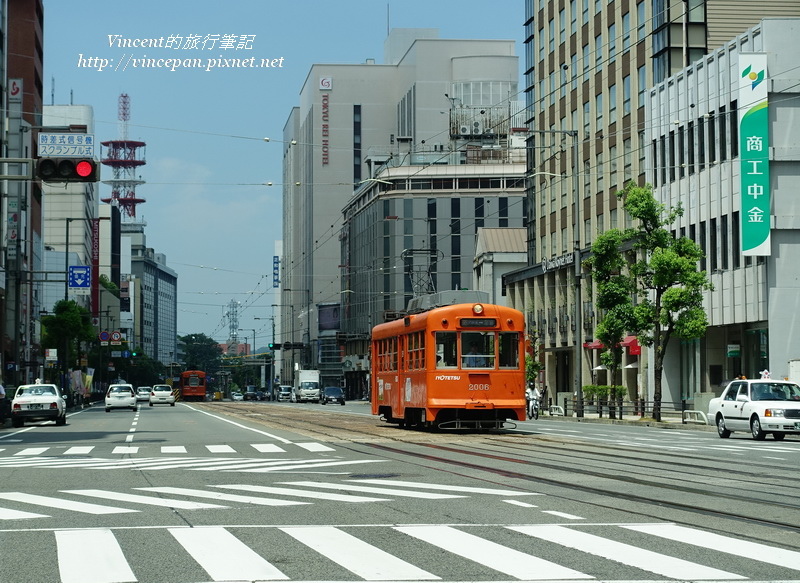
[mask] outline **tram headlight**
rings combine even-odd
[[[479,315],[483,313],[484,309],[483,305],[481,304],[475,304],[473,307],[473,313],[477,315]]]

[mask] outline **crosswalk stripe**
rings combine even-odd
[[[243,581],[288,580],[287,576],[222,527],[184,527],[168,529],[171,534],[211,577],[215,581]]]
[[[525,580],[592,579],[592,576],[522,552],[448,526],[402,526],[394,527],[396,530],[477,563],[510,576]]]
[[[429,492],[423,492],[384,488],[346,484],[301,481],[297,482],[284,482],[284,484],[317,488],[322,488],[338,490],[356,491],[405,497],[429,499],[441,499],[464,498],[465,496],[450,494],[441,494]]]
[[[320,443],[311,442],[303,443],[298,442],[294,444],[308,451],[313,452],[330,451],[334,451],[334,449],[330,447]]]
[[[440,484],[433,484],[421,482],[381,479],[359,479],[354,481],[360,483],[365,483],[381,485],[420,488],[427,489],[471,493],[476,493],[503,496],[523,496],[542,495],[541,493],[531,492],[524,492],[516,490],[509,490],[475,487],[459,486]]]
[[[134,489],[138,490],[149,491],[168,494],[172,494],[190,496],[213,499],[222,501],[246,503],[267,506],[280,506],[301,505],[310,504],[305,502],[266,498],[262,497],[240,495],[176,487],[143,487]]]
[[[61,509],[96,515],[107,514],[132,513],[140,511],[135,510],[68,500],[61,498],[44,496],[19,492],[7,492],[5,493],[0,493],[0,499],[4,500],[8,500]]]
[[[641,548],[577,530],[555,525],[510,526],[509,529],[583,552],[599,556],[623,564],[674,579],[687,580],[730,580],[745,579],[745,577]]]
[[[297,497],[344,502],[376,502],[387,501],[389,498],[378,498],[314,491],[306,491],[294,489],[255,485],[235,484],[228,484],[224,485],[216,485],[211,487],[281,495],[287,495]]]
[[[139,446],[118,446],[113,449],[112,454],[136,454],[139,450]]]
[[[307,546],[360,577],[368,581],[440,580],[441,578],[404,561],[337,528],[327,527],[284,527],[280,529]]]
[[[48,518],[49,515],[40,514],[4,508],[0,508],[0,520],[14,520],[21,519],[44,518]]]
[[[275,444],[251,444],[251,446],[261,453],[285,453],[285,449]]]
[[[164,507],[190,510],[216,508],[226,508],[226,506],[191,501],[157,498],[151,497],[119,492],[94,489],[83,489],[81,490],[61,490],[65,493],[81,495],[99,498]]]
[[[80,529],[78,530],[64,530],[55,532],[59,568],[61,583],[102,583],[135,582],[136,578],[125,558],[118,542],[110,529]],[[101,551],[93,554],[90,562],[86,560],[87,549],[100,549]]]
[[[161,453],[187,453],[187,450],[185,446],[161,446]]]
[[[64,455],[85,455],[90,453],[95,446],[73,446],[64,451]]]
[[[31,448],[27,448],[20,451],[13,455],[17,456],[33,456],[40,455],[45,452],[50,448],[48,447],[33,447]]]
[[[789,568],[800,571],[800,552],[782,549],[754,542],[746,541],[687,527],[671,524],[648,524],[646,525],[623,525],[627,529],[653,535],[671,540],[738,556],[746,556],[754,560]]]
[[[205,445],[207,450],[212,453],[236,453],[235,449],[228,445]]]
[[[281,471],[299,469],[306,469],[324,467],[329,467],[343,465],[365,464],[386,462],[388,460],[352,460],[348,461],[334,461],[314,463],[310,463],[302,462],[290,464],[284,464],[276,466],[248,469],[242,470],[243,472],[260,473],[276,471]]]

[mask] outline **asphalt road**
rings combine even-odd
[[[249,402],[184,404],[107,413],[97,406],[72,414],[64,428],[50,423],[0,431],[0,583],[109,583],[113,582],[302,581],[795,581],[800,580],[800,507],[796,486],[800,457],[800,440],[754,442],[744,435],[721,441],[714,432],[688,428],[578,423],[543,418],[506,431],[420,432],[386,425],[369,414],[369,404],[329,405]]]

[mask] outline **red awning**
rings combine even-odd
[[[634,355],[641,355],[641,347],[636,336],[627,336],[621,343],[621,347],[628,347],[629,354]]]
[[[585,342],[583,345],[584,348],[586,348],[594,350],[603,349],[604,345],[598,340],[594,340],[591,342]]]

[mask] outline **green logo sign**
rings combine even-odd
[[[766,55],[741,53],[739,57],[741,76],[739,87],[739,121],[741,180],[741,213],[742,253],[747,256],[765,256],[771,254],[770,235],[770,206],[769,141],[768,105],[766,77]]]

